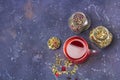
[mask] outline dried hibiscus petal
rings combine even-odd
[[[61,71],[66,71],[66,67],[64,66],[62,66]]]

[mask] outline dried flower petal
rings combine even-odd
[[[61,71],[66,71],[66,67],[64,66],[62,66]]]
[[[56,72],[55,75],[57,77],[61,76],[59,74],[59,73]]]

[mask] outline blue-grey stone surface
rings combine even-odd
[[[84,37],[93,48],[94,44],[91,43],[89,39],[89,33],[91,29],[99,25],[103,25],[107,27],[113,34],[114,38],[112,44],[108,47],[104,49],[99,49],[95,46],[99,52],[97,55],[94,55],[89,58],[87,62],[84,63],[79,65],[79,68],[77,72],[74,76],[71,76],[72,80],[76,77],[80,80],[120,80],[120,0],[0,0],[0,80],[66,80],[67,74],[66,76],[62,76],[57,79],[52,73],[50,68],[51,64],[55,62],[55,54],[58,53],[60,54],[62,58],[65,58],[62,49],[65,40],[69,37],[75,35],[69,28],[68,25],[68,19],[74,12],[81,11],[87,14],[91,19],[92,23],[89,29],[86,31],[78,35]],[[51,36],[55,36],[61,39],[62,44],[61,47],[57,50],[53,51],[48,49],[47,45],[47,41]]]

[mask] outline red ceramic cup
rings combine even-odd
[[[86,61],[89,56],[90,56],[91,52],[88,46],[88,44],[84,38],[76,36],[73,36],[69,38],[65,41],[63,48],[64,53],[67,58],[74,63],[81,63]]]

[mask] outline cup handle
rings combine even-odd
[[[93,44],[89,44],[90,46],[89,51],[90,55],[95,55],[99,53],[100,53],[101,50]]]

